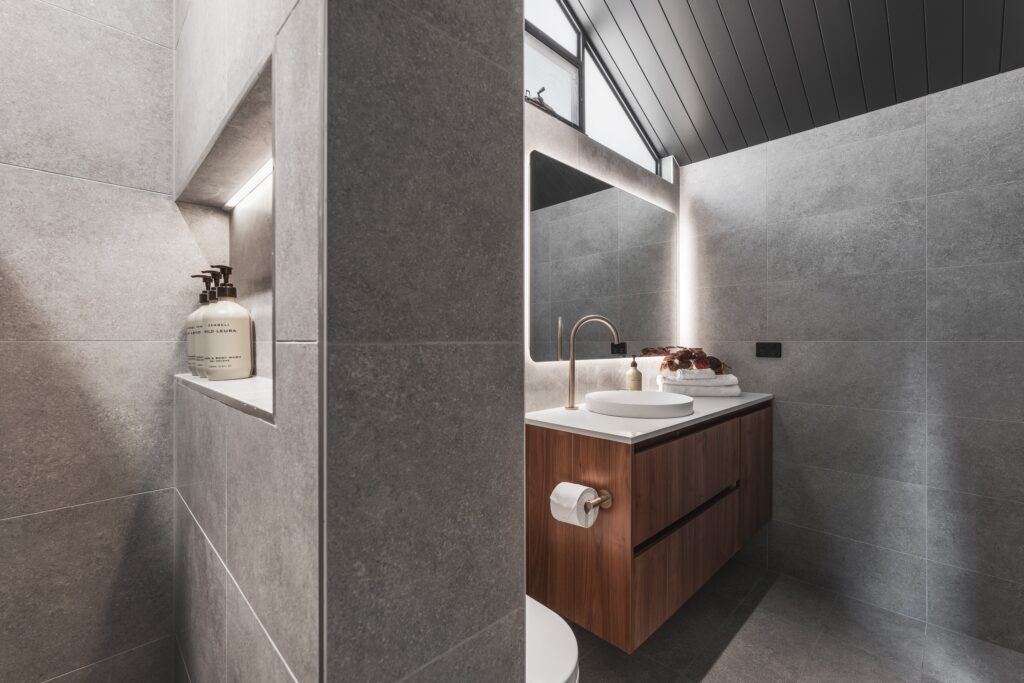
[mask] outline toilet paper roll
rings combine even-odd
[[[595,523],[599,513],[599,507],[595,507],[589,512],[585,511],[584,503],[598,497],[597,491],[592,488],[569,482],[560,482],[552,491],[550,497],[550,507],[552,516],[558,521],[585,528],[589,528]]]

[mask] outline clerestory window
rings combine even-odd
[[[525,0],[524,73],[525,96],[527,101],[580,130],[590,137],[655,174],[659,173],[660,162],[653,148],[606,73],[571,14],[560,0]]]

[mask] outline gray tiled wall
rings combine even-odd
[[[316,681],[319,677],[319,575],[318,510],[320,346],[318,342],[322,173],[323,136],[321,107],[323,0],[261,2],[255,7],[233,3],[177,2],[176,13],[182,24],[175,60],[187,68],[178,74],[179,106],[190,109],[177,124],[199,126],[178,142],[179,161],[208,147],[198,136],[217,132],[216,119],[231,114],[220,95],[200,104],[191,98],[227,83],[226,90],[244,92],[249,68],[254,75],[273,52],[275,157],[274,177],[236,208],[232,252],[242,302],[250,306],[257,326],[258,356],[274,359],[274,423],[248,415],[180,384],[174,386],[176,519],[175,599],[179,681]],[[272,285],[276,301],[272,319],[268,303]],[[254,23],[238,25],[241,16],[251,17]]]
[[[530,354],[535,362],[556,360],[557,318],[562,317],[566,336],[577,319],[595,312],[613,320],[632,353],[646,346],[673,344],[677,335],[676,215],[615,187],[530,213]],[[609,358],[609,334],[605,328],[593,326],[580,330],[576,346],[576,359]]]
[[[328,5],[328,110],[326,458],[326,663],[328,680],[465,680],[520,681],[523,676],[523,327],[522,2],[472,3],[437,1],[417,4],[361,0]]]
[[[84,14],[75,14],[36,0],[3,0],[0,4],[0,59],[6,65],[4,110],[0,122],[0,159],[4,163],[165,193],[170,191],[172,62],[169,48],[104,24],[103,12],[94,8],[95,3],[81,3]],[[156,28],[169,20],[171,7],[165,3],[149,17]]]
[[[274,424],[250,416],[179,383],[175,387],[177,521],[178,527],[175,596],[177,603],[176,632],[184,663],[193,680],[221,680],[226,670],[254,665],[249,659],[273,659],[275,668],[290,669],[298,681],[315,681],[318,673],[318,612],[317,465],[319,416],[316,410],[319,360],[317,343],[278,342]]]
[[[1,680],[172,680],[172,428],[170,375],[183,367],[182,320],[197,303],[195,286],[184,277],[194,268],[226,255],[226,243],[202,211],[179,210],[171,200],[172,81],[171,4],[163,1],[114,2],[3,0],[0,4],[0,59],[4,64],[3,106],[0,115],[0,283],[0,467],[5,471],[0,489],[0,671]]]
[[[744,388],[775,393],[775,509],[767,541],[768,563],[786,573],[833,588],[843,594],[928,623],[928,667],[958,652],[971,657],[979,675],[1024,647],[1024,526],[1024,250],[1021,135],[1024,120],[1024,71],[1015,71],[684,168],[682,183],[683,215],[699,232],[700,342],[735,366]],[[755,359],[754,340],[783,340],[783,359]]]
[[[172,491],[167,489],[0,520],[0,547],[4,547],[4,561],[0,567],[0,679],[13,681],[44,680],[125,652],[170,635],[173,618],[171,599],[172,533]]]

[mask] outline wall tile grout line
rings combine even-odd
[[[141,496],[172,490],[176,490],[172,486],[133,493],[96,500],[51,508],[43,510],[24,513],[7,517],[0,518],[0,522],[5,522],[32,516],[42,515],[72,509],[99,504]]]
[[[177,595],[179,579],[178,574],[178,518],[172,500],[171,559],[171,579],[172,591],[171,600],[172,626],[174,631],[175,647],[178,657],[175,662],[175,670],[177,666],[177,661],[180,660],[186,672],[186,679],[191,683],[191,678],[178,642],[178,606]],[[171,436],[172,484],[175,496],[181,496],[177,488],[178,476],[178,382],[174,381],[172,388],[172,432]]]
[[[1004,261],[991,261],[972,263],[961,264],[946,266],[933,266],[927,265],[925,270],[932,271],[941,271],[974,268],[1007,265],[1015,265],[1024,264],[1024,258]],[[926,211],[926,236],[927,234],[927,209]],[[925,257],[927,258],[927,251]]]
[[[928,484],[927,487],[930,490],[969,496],[979,499],[1024,506],[1024,498],[1018,499],[987,495],[965,490],[948,488]]]
[[[147,343],[170,344],[181,344],[186,341],[183,339],[111,339],[106,339],[0,339],[0,344],[18,344],[22,343],[41,344],[49,343],[58,344],[93,343]]]
[[[212,551],[228,577],[239,593],[265,636],[294,683],[298,683],[296,676],[280,651],[242,589],[212,542],[177,488],[173,488],[177,497],[188,512],[191,519],[202,535],[205,542]]]
[[[925,290],[924,313],[925,336],[924,347],[925,355],[924,366],[925,445],[924,460],[925,473],[924,512],[924,550],[926,559],[924,568],[925,580],[924,594],[925,608],[925,622],[929,622],[930,598],[930,585],[928,560],[929,552],[929,521],[930,515],[928,491],[928,485],[930,481],[930,441],[929,436],[930,428],[928,390],[929,385],[928,376],[929,342],[931,335],[929,315],[929,218],[928,203],[927,198],[925,202],[924,245],[925,271]],[[925,144],[924,149],[925,163],[924,184],[926,198],[928,194],[929,175],[928,142],[928,98],[925,96],[924,129]]]
[[[176,16],[172,16],[172,36],[173,50],[177,50],[181,38],[184,31],[179,31],[179,27]],[[181,0],[185,3],[184,10],[181,21],[181,28],[183,29],[187,21],[191,7],[191,0]],[[174,14],[174,4],[176,4],[177,0],[172,0],[172,14]]]
[[[912,486],[916,486],[937,491],[966,495],[981,499],[1014,504],[1024,505],[1024,499],[1019,500],[1005,497],[982,494],[962,489],[948,488],[927,483],[927,471],[925,482],[919,482],[897,479],[867,473],[822,466],[784,456],[780,458],[776,456],[781,463],[793,466],[798,466],[823,471],[862,477]]]
[[[1024,340],[1004,339],[995,340],[953,339],[930,340],[922,339],[795,339],[779,338],[778,341],[800,344],[879,344],[883,343],[918,344],[923,344],[927,342],[935,344],[1024,344]],[[732,343],[747,342],[752,343],[759,340],[736,338],[737,339],[720,337],[706,340],[714,342],[728,342]],[[900,412],[924,412],[922,411],[896,411]],[[756,283],[752,283],[748,286],[756,286]],[[993,419],[991,418],[977,418],[981,419]],[[937,415],[941,413],[931,413]]]
[[[176,641],[174,634],[171,633],[132,647],[95,661],[46,679],[39,683],[54,683],[71,674],[88,669],[99,664],[110,661],[129,653],[143,648],[169,638]]]
[[[447,649],[398,679],[398,682],[410,680],[410,678],[435,663],[442,660],[449,654],[473,640],[502,621],[523,608],[516,608],[496,619],[482,628]]]
[[[177,662],[180,661],[185,673],[186,679],[188,683],[192,683],[192,679],[179,642],[178,643],[177,634],[175,634],[174,639],[175,649],[177,656],[177,660],[175,663],[175,667],[177,667]]]
[[[374,341],[342,342],[331,342],[327,341],[324,345],[328,348],[333,347],[367,347],[378,348],[384,346],[507,346],[522,345],[523,341]]]
[[[938,561],[933,559],[926,559],[927,563],[948,568],[970,573],[988,579],[993,579],[997,581],[1010,584],[1019,587],[1024,588],[1024,581],[1017,581],[997,576],[970,568]]]
[[[765,292],[767,292],[767,279],[770,267],[769,220],[769,212],[768,208],[769,198],[769,181],[770,157],[774,146],[769,140],[765,143],[764,158],[764,180],[762,229],[764,233],[765,247],[765,261],[766,265],[765,278]],[[765,524],[765,565],[768,566],[771,555],[770,548],[771,534],[767,531],[769,525]],[[764,324],[766,333],[770,325],[768,299],[766,294],[764,306]],[[774,403],[774,393],[770,373],[764,378],[767,385],[767,393],[772,394]],[[771,497],[774,497],[774,480],[772,482]],[[772,425],[776,418],[773,409]]]
[[[804,405],[828,408],[837,408],[849,410],[856,410],[866,412],[901,415],[915,415],[924,416],[924,411],[897,410],[884,408],[864,407],[839,404],[830,404],[806,401],[802,401],[782,399],[774,399],[775,402],[780,403],[798,405]],[[750,340],[740,340],[744,342]]]
[[[980,576],[1018,586],[1024,587],[1024,582],[1004,578],[971,568],[930,559],[923,555],[918,555],[882,546],[839,534],[782,520],[775,520],[776,523],[836,538],[907,557],[925,561],[926,564],[931,563],[936,565],[967,572]],[[791,577],[801,580],[807,581],[798,577]],[[913,618],[918,618],[910,615],[904,615]]]
[[[830,472],[901,484],[908,486],[926,487],[926,483],[892,478],[850,470],[844,470],[833,467],[828,467],[806,462],[788,457],[779,457],[776,453],[776,458],[780,463],[792,466],[797,466],[826,472]]]
[[[172,197],[172,192],[164,192],[147,188],[123,185],[102,180],[69,174],[62,173],[55,171],[17,164],[5,161],[0,161],[0,167],[5,167],[19,169],[32,172],[56,176],[65,178],[104,185],[111,187],[147,193],[165,197],[170,201]]]
[[[166,45],[149,39],[121,28],[108,24],[86,15],[54,4],[45,0],[36,0],[36,2],[85,20],[127,36],[157,47],[165,49],[173,53],[174,48],[170,45]],[[172,31],[172,43],[174,26],[173,11],[172,7],[171,27]]]
[[[904,551],[886,547],[840,534],[782,520],[772,520],[778,524],[784,524],[791,527],[824,535],[855,543],[884,551],[919,560],[928,560],[924,556]]]

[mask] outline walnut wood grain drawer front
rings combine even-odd
[[[637,647],[647,638],[696,592],[738,549],[739,490],[734,489],[717,500],[707,508],[637,554],[633,561],[633,646]]]
[[[725,489],[734,485],[739,478],[740,420],[733,419],[636,453],[633,462],[633,488],[632,541],[635,547],[683,517]]]

